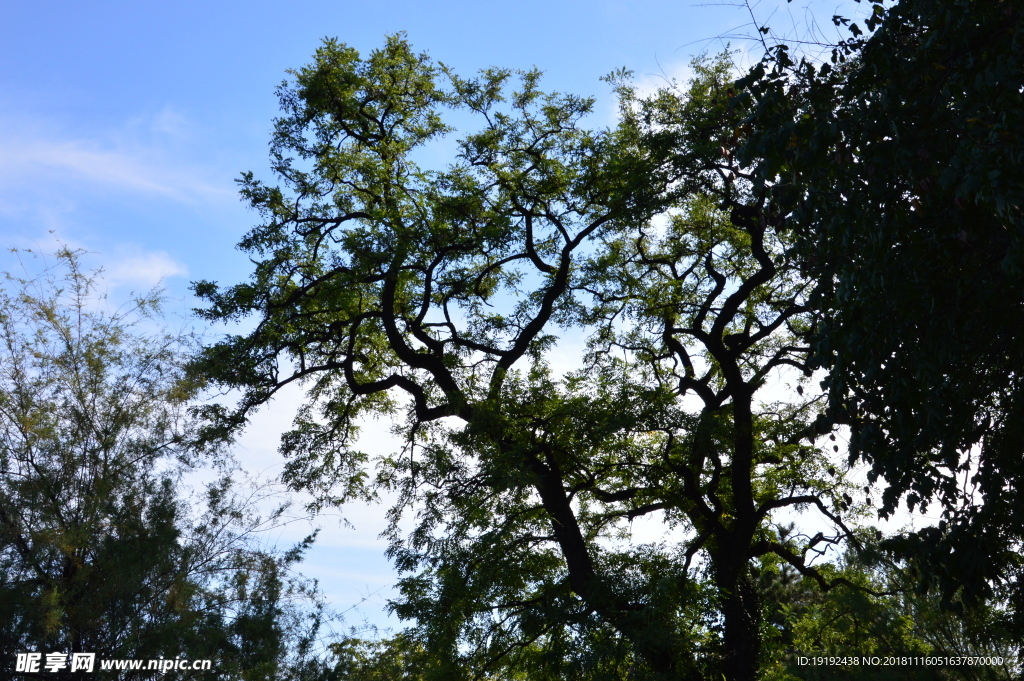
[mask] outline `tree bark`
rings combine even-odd
[[[760,618],[760,598],[747,561],[743,556],[722,556],[716,563],[715,575],[717,587],[722,599],[721,610],[724,622],[723,651],[723,672],[727,681],[755,681],[757,677],[758,663],[761,651]]]

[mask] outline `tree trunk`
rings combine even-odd
[[[723,671],[726,681],[756,681],[761,644],[760,626],[761,614],[761,602],[756,586],[749,573],[749,565],[744,561],[723,561],[729,564],[716,566],[716,582],[722,599],[721,610],[724,622],[723,657]]]

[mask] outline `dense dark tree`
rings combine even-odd
[[[742,83],[753,111],[745,157],[757,166],[757,178],[771,184],[794,235],[802,272],[817,282],[810,302],[822,320],[814,341],[816,363],[828,370],[829,418],[851,426],[851,457],[864,457],[872,466],[871,477],[887,484],[882,510],[889,514],[904,500],[911,509],[940,508],[944,521],[905,539],[903,548],[926,558],[925,580],[940,586],[947,599],[984,597],[1000,582],[1016,582],[1015,608],[1024,613],[1021,553],[1024,506],[1018,500],[1024,484],[1024,397],[1020,372],[1024,359],[1024,16],[1020,3],[992,0],[938,2],[903,0],[889,7],[874,1],[865,28],[850,23],[851,35],[824,64],[794,57],[780,45]]]
[[[306,614],[292,601],[304,587],[289,573],[303,547],[286,554],[259,545],[259,531],[277,524],[278,512],[262,518],[226,475],[209,485],[202,499],[184,498],[180,476],[205,454],[189,444],[193,428],[185,410],[196,389],[184,374],[185,339],[156,330],[157,297],[148,296],[110,313],[96,293],[96,276],[80,269],[79,254],[65,249],[54,256],[52,268],[37,277],[8,275],[0,294],[0,662],[7,678],[13,678],[17,653],[60,654],[93,653],[96,678],[150,678],[152,671],[101,671],[101,660],[170,658],[211,659],[210,672],[189,672],[191,679],[280,679],[297,670],[317,616],[314,605]],[[67,659],[64,666],[24,677],[81,678]]]
[[[763,625],[757,559],[771,554],[826,588],[834,584],[809,564],[808,555],[850,535],[843,518],[853,500],[815,438],[816,399],[793,395],[790,403],[774,403],[764,389],[785,369],[806,372],[804,285],[767,192],[753,186],[735,157],[743,112],[732,105],[729,68],[724,61],[698,61],[694,83],[644,99],[620,82],[621,122],[610,131],[584,128],[591,100],[540,92],[537,73],[492,69],[466,80],[394,38],[365,58],[331,40],[279,91],[283,110],[272,141],[273,167],[283,187],[243,176],[243,195],[264,219],[240,244],[256,264],[250,281],[227,288],[197,283],[209,321],[256,319],[255,329],[210,346],[199,366],[222,385],[244,391],[237,406],[208,408],[213,434],[237,429],[286,384],[303,384],[309,397],[282,445],[291,484],[317,492],[325,503],[346,503],[387,487],[398,494],[390,555],[404,574],[395,612],[418,623],[410,639],[435,661],[428,678],[629,678],[754,680],[761,662]],[[391,415],[404,442],[402,451],[376,458],[354,448],[359,418]],[[479,121],[480,129],[461,138],[444,170],[422,169],[450,129],[440,114],[450,108]],[[773,527],[777,512],[808,509],[834,530],[782,538]],[[587,339],[576,369],[552,366],[553,348],[566,335]],[[631,542],[629,524],[644,517],[675,531],[648,545]],[[405,510],[417,521],[409,537],[396,528]]]

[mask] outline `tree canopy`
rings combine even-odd
[[[211,659],[211,670],[194,674],[197,679],[281,679],[301,670],[318,616],[314,604],[304,610],[299,600],[310,587],[294,579],[289,568],[300,558],[303,545],[285,553],[259,544],[259,531],[277,525],[275,512],[261,517],[224,470],[199,499],[187,497],[180,477],[211,453],[195,446],[194,421],[186,411],[197,385],[186,374],[187,338],[158,329],[158,295],[147,295],[111,312],[97,293],[98,275],[81,269],[79,252],[63,249],[53,256],[51,267],[38,276],[8,274],[0,293],[0,655],[11,674],[17,653],[93,654],[96,678],[149,678],[151,671],[102,671],[100,660],[175,658]],[[78,679],[82,674],[66,664],[45,677]]]
[[[911,510],[939,507],[944,521],[907,538],[902,548],[928,558],[925,577],[951,599],[957,591],[968,600],[989,595],[994,584],[1021,581],[1022,509],[1016,495],[1023,481],[1021,429],[1022,303],[1024,111],[1024,28],[1020,6],[1007,2],[931,2],[903,0],[889,7],[874,1],[864,30],[852,23],[850,38],[835,47],[830,60],[797,59],[785,45],[775,46],[759,67],[740,83],[753,110],[743,157],[757,166],[756,177],[770,184],[795,234],[801,271],[816,282],[809,302],[818,316],[814,362],[828,371],[829,420],[851,428],[851,457],[864,457],[872,466],[871,477],[887,484],[882,510],[889,515],[904,501]],[[1018,587],[1014,602],[1024,607],[1024,589]]]
[[[697,60],[693,83],[642,98],[618,74],[610,79],[620,99],[619,123],[608,130],[584,127],[593,100],[540,91],[539,73],[488,69],[468,79],[414,51],[401,35],[364,58],[348,46],[330,40],[278,90],[283,113],[276,122],[270,155],[280,186],[243,175],[242,194],[263,219],[239,244],[256,263],[250,280],[224,289],[209,281],[196,284],[208,321],[256,319],[255,328],[207,347],[199,367],[221,385],[243,391],[238,405],[207,408],[212,435],[239,428],[281,388],[296,381],[306,387],[307,401],[281,443],[291,484],[318,493],[322,503],[344,503],[388,489],[398,492],[389,553],[404,574],[394,611],[417,623],[406,643],[438,660],[424,675],[447,679],[525,674],[530,678],[754,679],[765,650],[759,568],[771,556],[827,589],[844,581],[813,568],[813,556],[851,536],[852,490],[819,442],[818,399],[800,389],[781,402],[764,390],[784,370],[807,372],[808,289],[769,191],[755,185],[736,157],[745,109],[736,105],[728,60]],[[359,418],[389,414],[404,442],[402,450],[377,457],[355,448]],[[440,169],[423,168],[453,132],[443,115],[447,108],[480,126],[458,139],[452,162]],[[823,532],[782,534],[775,525],[779,512],[816,513]],[[558,366],[551,356],[560,339],[573,334],[586,343],[577,366]],[[629,527],[643,517],[664,525],[664,539],[643,544],[630,541]],[[408,537],[397,529],[403,512],[416,518]]]

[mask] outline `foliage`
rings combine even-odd
[[[957,614],[942,606],[940,597],[919,593],[911,565],[894,563],[869,537],[861,533],[859,550],[848,549],[838,561],[821,564],[821,573],[861,587],[821,590],[814,579],[806,577],[776,557],[766,556],[760,562],[760,592],[764,601],[765,655],[760,677],[768,681],[865,680],[914,681],[966,679],[973,681],[1010,681],[1019,677],[1022,646],[1008,628],[1008,613],[1004,608],[989,604]],[[335,662],[330,677],[354,681],[417,681],[428,678],[432,659],[412,633],[404,632],[389,639],[367,640],[349,637],[331,646]],[[559,679],[527,665],[511,665],[480,679]],[[612,668],[590,671],[582,679],[628,678],[631,662],[627,654]],[[921,663],[923,657],[973,657],[1002,661],[989,664],[957,666]],[[813,665],[805,661],[813,657],[856,658],[857,664]],[[893,658],[915,658],[918,663],[885,664]],[[793,525],[782,528],[782,533],[792,532]],[[865,663],[868,658],[877,658],[878,664]]]
[[[871,478],[887,482],[882,511],[892,513],[903,498],[912,510],[938,503],[944,522],[904,539],[903,549],[922,557],[923,577],[951,600],[958,592],[968,601],[985,598],[999,583],[1016,582],[1015,608],[1024,613],[1020,552],[1024,509],[1016,497],[1024,481],[1021,428],[1024,301],[1024,175],[1024,68],[1024,16],[1018,3],[995,0],[937,2],[903,0],[887,8],[873,0],[866,34],[859,28],[833,51],[831,62],[794,61],[785,45],[777,46],[742,83],[753,113],[745,122],[752,131],[743,154],[757,165],[757,177],[770,184],[795,234],[802,271],[817,282],[810,302],[822,319],[815,338],[816,362],[827,369],[831,420],[851,426],[851,457],[862,456],[872,464]]]
[[[263,518],[226,474],[209,485],[195,512],[182,494],[181,475],[207,453],[190,444],[194,428],[185,410],[197,387],[183,374],[187,338],[153,331],[159,299],[154,293],[111,313],[96,296],[97,275],[81,270],[79,253],[65,248],[56,254],[56,264],[39,277],[19,278],[9,273],[0,300],[0,652],[5,668],[19,652],[94,652],[98,659],[161,658],[213,659],[213,671],[195,678],[240,679],[283,678],[288,662],[299,662],[311,622],[291,600],[309,590],[289,574],[303,547],[286,554],[260,547],[256,533],[278,523],[280,511]],[[118,678],[141,678],[138,672],[118,672]]]
[[[783,564],[768,565],[763,573],[765,597],[770,612],[767,617],[773,632],[768,647],[774,649],[766,666],[765,678],[774,681],[830,679],[1007,679],[1018,678],[1021,644],[1007,627],[1008,612],[990,602],[957,614],[944,607],[938,595],[922,593],[917,587],[916,566],[896,563],[864,536],[860,551],[848,550],[838,563],[821,566],[829,576],[841,576],[862,589],[840,588],[824,592]],[[968,667],[915,663],[864,665],[863,658],[920,658],[925,657],[980,657],[1001,659],[1003,663]],[[857,664],[818,666],[800,663],[800,658],[816,657],[857,658]]]
[[[404,575],[394,611],[417,624],[412,639],[434,661],[425,678],[703,678],[754,679],[760,659],[762,624],[756,557],[774,555],[826,588],[833,585],[804,558],[851,534],[845,520],[855,514],[845,481],[816,442],[817,401],[809,396],[774,404],[763,390],[785,368],[807,371],[805,288],[774,205],[735,159],[741,136],[727,60],[697,60],[694,83],[641,98],[617,75],[621,122],[610,131],[584,128],[592,100],[539,91],[539,73],[489,69],[465,79],[394,36],[364,59],[352,48],[330,40],[278,90],[284,115],[277,120],[270,153],[281,187],[243,175],[242,194],[263,219],[239,244],[256,263],[251,280],[225,289],[210,281],[196,284],[208,321],[257,319],[255,330],[208,346],[198,368],[225,387],[244,391],[238,406],[207,408],[211,437],[239,428],[284,385],[304,384],[308,399],[282,443],[289,481],[336,505],[394,490],[390,555]],[[380,458],[355,449],[360,417],[391,416],[405,448]],[[421,168],[452,131],[441,114],[449,108],[481,125],[457,141],[455,160],[441,171]],[[817,512],[835,532],[782,537],[774,529],[774,515],[786,510]],[[554,361],[559,339],[587,339],[578,369]],[[630,526],[644,521],[667,530],[659,542],[633,543]],[[417,520],[408,537],[398,530],[404,512]]]
[[[424,653],[422,646],[418,645],[413,638],[406,634],[398,634],[392,638],[373,641],[354,638],[346,638],[331,645],[332,654],[335,661],[332,673],[338,678],[347,681],[418,681],[427,677],[431,661]]]

